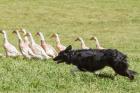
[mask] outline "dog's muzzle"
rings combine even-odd
[[[63,61],[57,57],[56,57],[52,60],[56,61],[57,64],[64,62]]]

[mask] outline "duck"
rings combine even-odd
[[[67,47],[62,44],[61,43],[60,39],[57,33],[55,33],[51,35],[51,38],[55,38],[56,44],[56,48],[58,51],[58,52],[62,51],[66,49],[66,48]]]
[[[31,57],[32,55],[32,58],[34,58],[37,59],[35,58],[40,59],[40,56],[36,55],[35,54],[30,47],[31,46],[31,42],[29,40],[28,36],[26,35],[27,33],[26,29],[22,28],[20,28],[19,31],[20,32],[23,34],[23,40],[26,45],[28,45],[28,51]]]
[[[96,36],[94,36],[89,39],[91,40],[95,40],[96,44],[96,48],[99,49],[105,49],[105,48],[101,46]]]
[[[88,49],[90,48],[86,46],[84,40],[80,37],[78,37],[74,40],[76,41],[80,41],[81,45],[81,48],[84,49]]]
[[[46,54],[44,50],[41,46],[37,44],[33,38],[32,34],[29,32],[28,33],[27,31],[26,36],[28,36],[30,40],[30,45],[29,45],[35,55],[39,57],[41,59],[50,59],[52,57],[50,57]]]
[[[32,51],[28,44],[29,43],[24,42],[24,41],[21,36],[19,32],[19,30],[15,30],[11,33],[16,34],[16,35],[18,39],[19,44],[18,42],[18,44],[20,51],[25,58],[29,59],[33,58],[36,58],[36,56]]]
[[[7,57],[16,57],[21,56],[21,53],[17,50],[15,46],[8,41],[7,34],[5,30],[1,30],[0,33],[3,34],[3,43],[4,41],[3,46],[5,50],[6,56]]]
[[[58,54],[54,48],[49,44],[46,42],[44,36],[42,32],[37,32],[36,35],[39,36],[40,36],[41,40],[41,47],[43,48],[47,55],[48,55],[53,58],[57,56]]]

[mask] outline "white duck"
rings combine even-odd
[[[57,52],[56,51],[50,44],[46,43],[45,39],[42,33],[41,32],[37,32],[36,35],[40,36],[41,40],[41,47],[43,48],[47,55],[48,55],[53,58],[57,56]]]
[[[4,38],[4,47],[6,55],[6,57],[16,57],[21,55],[21,53],[17,50],[15,46],[10,43],[9,42],[7,38],[7,35],[5,31],[3,30],[1,30],[0,33],[2,33]]]
[[[15,33],[17,36],[19,43],[19,47],[20,51],[24,57],[29,59],[34,58],[36,58],[36,56],[32,51],[28,44],[25,42],[23,40],[20,35],[18,30],[16,30],[12,32]]]
[[[56,34],[54,34],[50,37],[54,37],[56,41],[56,47],[58,51],[59,52],[65,50],[67,48],[65,46],[61,44],[60,39],[58,35],[59,34],[54,33]]]
[[[94,36],[93,38],[92,36],[90,40],[95,40],[96,44],[96,48],[99,49],[105,49],[105,48],[101,46],[97,38],[97,37]]]
[[[29,45],[35,55],[37,56],[41,59],[49,59],[50,57],[46,54],[44,50],[40,45],[36,44],[31,33],[27,32],[26,35],[27,36],[29,37],[30,41],[30,45]]]
[[[84,49],[88,49],[90,48],[86,46],[84,40],[80,37],[79,37],[74,40],[76,41],[80,41],[81,45],[81,48]]]
[[[34,53],[30,47],[31,46],[31,42],[29,40],[27,34],[26,36],[27,32],[24,28],[20,28],[19,32],[23,33],[24,38],[23,39],[25,44],[28,45],[28,52],[30,55],[31,56],[33,57],[31,58],[36,58],[40,59],[40,56],[34,54]]]

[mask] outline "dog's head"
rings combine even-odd
[[[57,62],[57,63],[61,63],[66,62],[67,64],[71,64],[68,62],[68,60],[70,56],[70,54],[69,54],[72,49],[72,46],[70,44],[65,50],[60,52],[58,55],[59,56],[56,56],[53,60]]]

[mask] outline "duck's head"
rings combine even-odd
[[[55,33],[54,32],[51,36],[51,38],[57,37],[59,35]]]
[[[31,34],[32,33],[28,32],[23,36],[31,36]]]
[[[1,35],[2,34],[5,34],[7,32],[4,30],[0,30]]]
[[[94,36],[90,38],[90,40],[94,40],[98,39]]]
[[[11,33],[16,34],[18,34],[16,33],[20,30],[15,30]]]
[[[20,28],[19,32],[23,33],[24,37],[27,33],[27,32],[24,28]]]
[[[78,37],[74,40],[76,41],[80,41],[81,39],[81,37]]]
[[[41,32],[38,32],[34,35],[39,36],[40,36]]]

